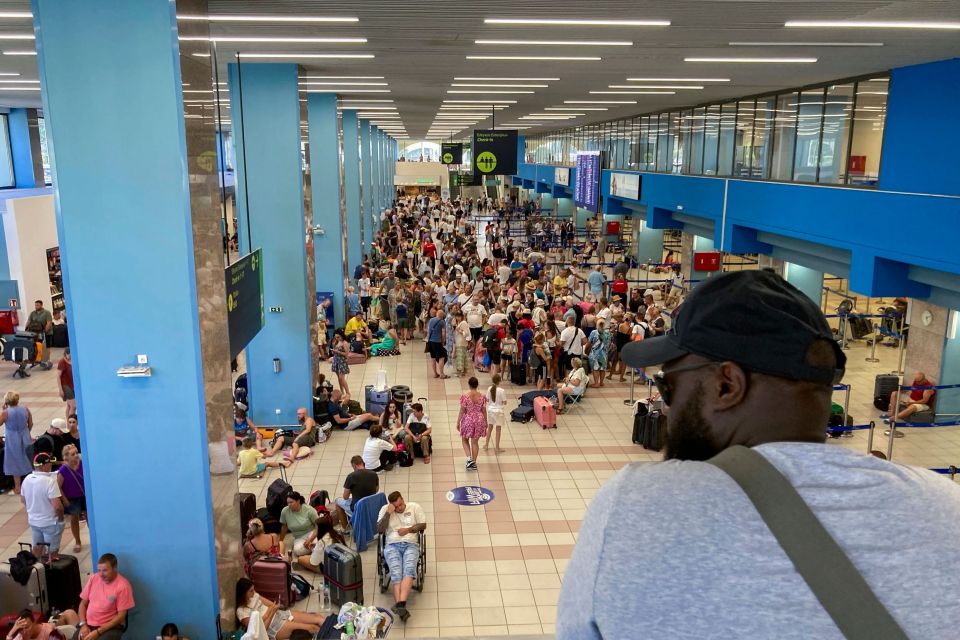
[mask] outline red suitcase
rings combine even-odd
[[[544,429],[557,428],[557,422],[556,411],[549,399],[545,397],[536,397],[533,405],[535,418],[540,426]]]
[[[266,557],[255,562],[250,571],[256,592],[267,599],[285,606],[288,606],[294,602],[290,592],[290,566],[284,559],[273,557]]]

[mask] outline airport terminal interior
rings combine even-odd
[[[938,637],[955,628],[957,539],[922,509],[960,515],[960,257],[960,185],[954,169],[960,126],[960,4],[924,1],[800,3],[700,0],[577,3],[191,0],[0,0],[0,456],[0,639],[483,638],[849,637],[867,617],[892,638]],[[782,557],[744,575],[744,583],[805,593],[807,612],[792,619],[759,600],[738,620],[738,597],[711,583],[710,562],[686,585],[682,555],[732,553],[730,508],[690,469],[735,444],[755,446],[793,485],[852,574],[823,572],[840,585],[854,574],[867,592],[850,614],[836,610],[772,524],[762,532]],[[758,433],[782,433],[808,415],[807,436],[740,436],[703,419],[719,400],[699,381],[693,401],[681,381],[720,379],[749,386],[744,403],[768,383],[785,394],[776,409],[743,418]],[[717,521],[683,542],[655,532],[706,521],[672,507],[638,528],[627,523],[666,499],[705,506]],[[786,463],[768,450],[798,439],[843,463],[799,482],[803,456]],[[831,347],[827,378],[810,378],[815,349],[792,369],[785,362],[808,335]],[[836,519],[882,496],[892,524],[862,530]],[[602,556],[626,541],[678,570],[668,581],[630,554]],[[927,578],[938,592],[911,601],[880,587]],[[917,530],[937,528],[945,538],[885,539],[909,513]],[[670,611],[676,580],[684,594],[704,592],[702,609]],[[874,564],[873,552],[944,573],[905,577],[900,562]],[[845,502],[829,503],[817,487],[846,486]],[[771,524],[766,512],[741,499],[752,523]],[[613,586],[603,574],[619,563],[630,579]],[[682,448],[710,431],[708,455]],[[877,475],[843,484],[854,467]]]

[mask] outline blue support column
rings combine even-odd
[[[314,223],[323,229],[323,235],[314,235],[316,280],[316,290],[332,292],[335,326],[343,326],[346,321],[344,314],[344,285],[346,272],[341,204],[341,186],[342,174],[336,94],[308,93],[307,98],[310,158]]]
[[[382,164],[381,131],[376,127],[371,127],[371,144],[372,154],[371,171],[372,175],[371,186],[373,203],[371,214],[366,217],[365,228],[370,231],[368,237],[372,243],[375,231],[379,226],[380,213],[382,209],[383,194],[382,185],[382,175],[383,169]]]
[[[941,368],[936,382],[940,385],[960,384],[960,333],[958,325],[960,321],[957,310],[945,310],[948,316],[945,340],[941,361]],[[935,409],[941,421],[953,421],[960,412],[960,389],[938,390]]]
[[[370,222],[375,200],[375,186],[373,181],[375,156],[373,155],[371,126],[368,119],[359,119],[360,138],[361,201],[361,227],[362,250],[365,255],[369,250],[372,240],[370,233],[371,226]]]
[[[640,226],[637,235],[636,254],[638,262],[641,264],[648,262],[659,263],[663,258],[663,229],[658,229],[650,228],[646,223],[642,216],[636,216],[633,223]]]
[[[361,222],[360,161],[359,157],[358,120],[356,110],[342,110],[342,127],[344,178],[344,193],[346,201],[346,228],[348,276],[352,279],[355,268],[362,262],[362,250],[360,226]]]
[[[19,108],[12,108],[8,116],[8,123],[11,152],[16,188],[23,189],[41,187],[45,186],[38,123],[37,109]]]
[[[300,137],[300,110],[298,92],[298,65],[292,64],[233,63],[228,66],[232,119],[237,155],[237,215],[241,253],[262,247],[264,307],[281,308],[281,312],[266,312],[265,326],[246,348],[251,418],[259,424],[295,423],[297,407],[310,407],[312,402],[313,364],[311,360],[310,321],[313,304],[308,305],[308,282],[306,248],[304,233],[305,216]],[[280,370],[274,371],[277,358]]]
[[[785,263],[785,279],[814,301],[818,306],[822,303],[823,272],[819,271],[794,263]]]
[[[85,484],[92,559],[109,552],[119,557],[119,570],[132,584],[136,605],[128,618],[128,638],[154,638],[163,623],[175,619],[183,633],[194,638],[213,638],[215,621],[222,611],[229,622],[235,583],[241,572],[237,555],[241,541],[234,499],[237,491],[230,413],[231,388],[226,323],[226,301],[215,173],[207,160],[215,152],[212,126],[185,120],[181,82],[198,74],[210,82],[210,61],[181,54],[174,2],[33,0],[32,9],[42,93],[56,192],[57,221],[84,460]],[[151,369],[150,377],[119,377],[118,368],[136,363],[138,354],[145,354]],[[85,563],[79,570],[84,577],[97,568]],[[199,35],[197,26],[181,25],[190,35]]]

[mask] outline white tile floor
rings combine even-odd
[[[558,430],[542,431],[535,422],[527,424],[508,423],[503,436],[504,454],[481,453],[478,472],[465,472],[455,422],[458,410],[457,400],[466,382],[455,378],[443,381],[430,378],[422,341],[408,343],[399,357],[377,359],[353,368],[348,380],[355,397],[362,397],[364,384],[373,384],[380,366],[387,372],[389,384],[408,384],[416,396],[429,396],[428,410],[434,425],[435,456],[432,464],[397,469],[381,476],[382,491],[400,490],[408,501],[419,502],[428,516],[428,570],[424,591],[411,597],[409,623],[396,626],[390,638],[464,637],[553,634],[556,615],[556,602],[563,574],[588,503],[602,483],[628,461],[656,461],[660,456],[630,443],[632,417],[622,401],[630,395],[628,383],[591,390],[582,408],[560,417]],[[361,450],[364,432],[337,432],[311,456],[295,464],[289,471],[290,483],[304,494],[323,488],[336,495],[349,468],[348,459]],[[960,463],[960,428],[910,429],[906,438],[895,442],[895,460],[934,468]],[[850,412],[858,425],[879,415],[872,405],[874,375],[895,368],[896,350],[878,347],[879,364],[866,363],[869,349],[859,342],[850,347],[847,380],[852,386]],[[8,382],[0,391],[16,389],[35,415],[35,434],[41,433],[52,418],[63,415],[63,405],[56,396],[55,372],[37,372],[27,380],[11,380],[12,365],[0,362],[0,379]],[[0,555],[13,556],[17,541],[30,539],[19,499],[5,494],[0,497]],[[445,500],[446,490],[465,484],[479,484],[495,491],[496,499],[485,507],[456,507]],[[389,593],[381,595],[376,586],[375,548],[363,554],[366,602],[388,607],[393,604]],[[262,506],[267,485],[280,473],[272,469],[262,480],[240,480],[240,490],[256,493]],[[858,431],[853,438],[830,441],[831,446],[845,446],[866,452],[866,432]],[[91,568],[85,527],[80,562],[84,573]],[[519,393],[528,389],[506,384],[510,407],[515,406]],[[317,611],[321,605],[315,596],[296,606]],[[887,441],[880,428],[873,448],[885,450]],[[488,384],[490,375],[480,374],[482,386]],[[646,392],[638,385],[637,398]],[[65,546],[73,542],[66,533]]]

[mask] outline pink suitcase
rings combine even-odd
[[[538,397],[534,399],[533,409],[535,417],[539,425],[544,429],[557,428],[557,420],[556,411],[549,399],[545,397]]]
[[[285,560],[274,557],[265,557],[255,562],[252,566],[250,572],[250,578],[253,582],[257,593],[274,602],[287,606],[293,603],[290,592],[290,566]]]

